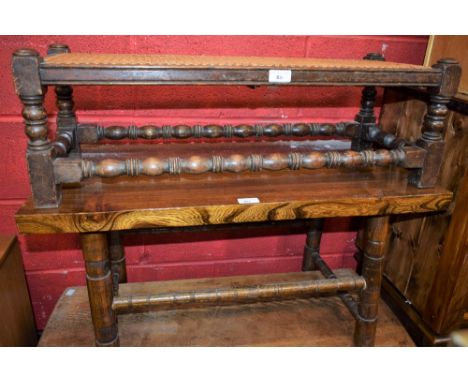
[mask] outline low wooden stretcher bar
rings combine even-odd
[[[237,278],[236,282],[228,287],[215,288],[185,291],[184,290],[170,293],[161,293],[143,296],[139,295],[119,296],[113,299],[112,308],[117,314],[149,311],[153,309],[169,309],[191,307],[203,305],[223,305],[228,304],[251,303],[261,301],[282,300],[313,297],[347,291],[357,291],[365,288],[365,280],[361,277],[354,275],[340,278],[315,280],[311,277],[310,272],[295,273],[280,275],[286,281],[272,282],[279,275],[270,275],[259,282],[258,276],[245,276],[241,279]],[[155,283],[155,291],[159,284]]]

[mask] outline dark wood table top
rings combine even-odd
[[[327,169],[234,174],[164,175],[154,178],[140,177],[136,178],[94,179],[84,181],[80,185],[64,188],[62,202],[59,208],[35,209],[30,199],[15,215],[20,233],[97,232],[143,228],[178,227],[304,219],[326,217],[364,216],[438,211],[447,208],[452,198],[452,193],[442,188],[418,189],[407,184],[407,171],[399,168],[389,169],[376,168],[368,170]],[[259,202],[252,204],[241,204],[240,198],[257,198]]]

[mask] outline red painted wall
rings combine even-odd
[[[10,61],[12,53],[17,48],[31,47],[45,55],[48,44],[56,42],[66,43],[76,52],[144,53],[279,56],[329,58],[361,58],[368,52],[384,52],[388,61],[422,64],[427,42],[427,36],[133,36],[1,36],[0,44],[0,232],[17,233],[13,214],[30,194],[25,161],[26,139],[23,132],[20,103],[15,95],[11,78]],[[74,90],[79,120],[84,122],[144,124],[148,122],[159,123],[260,123],[282,119],[290,121],[335,121],[352,119],[358,110],[360,90],[347,88],[284,88],[276,87],[252,89],[245,87],[118,87],[82,87]],[[247,232],[192,233],[160,236],[154,235],[129,235],[125,236],[129,281],[153,280],[270,272],[295,271],[300,269],[304,235],[295,233],[289,228],[256,231],[258,238]],[[85,284],[84,273],[77,235],[31,235],[20,239],[24,262],[38,328],[43,328],[58,297],[67,286]],[[333,267],[352,266],[355,233],[348,219],[332,219],[327,222],[323,239],[322,254]],[[52,130],[55,122],[53,91],[45,97]]]

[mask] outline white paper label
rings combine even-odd
[[[254,197],[252,198],[238,198],[237,200],[239,204],[255,204],[260,203],[260,202],[259,198]]]
[[[68,289],[65,293],[65,295],[69,297],[74,295],[75,291],[75,289],[73,288]]]
[[[291,82],[291,70],[269,70],[269,82],[276,83],[287,83]]]

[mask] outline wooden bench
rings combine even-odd
[[[388,220],[390,215],[444,210],[451,201],[452,194],[436,185],[443,145],[441,137],[448,102],[456,90],[461,70],[455,61],[446,58],[430,68],[420,66],[385,62],[380,55],[370,54],[363,60],[323,60],[292,58],[85,54],[74,54],[64,45],[52,45],[44,60],[33,50],[17,50],[13,57],[13,71],[17,93],[24,105],[23,114],[29,141],[27,155],[33,197],[17,212],[16,219],[21,233],[80,233],[86,267],[89,298],[97,345],[119,345],[116,314],[207,305],[236,304],[337,294],[356,320],[354,343],[363,346],[374,344],[384,248],[388,234]],[[102,126],[98,124],[79,124],[75,118],[72,85],[117,85],[139,85],[363,86],[361,108],[354,121],[335,123],[276,123],[249,125]],[[210,287],[184,289],[184,283],[169,291],[158,291],[158,282],[154,282],[154,292],[142,295],[121,295],[118,285],[126,281],[124,250],[120,243],[119,231],[146,229],[161,232],[170,229],[211,229],[221,225],[255,225],[289,221],[307,228],[303,273],[244,277],[231,280],[212,279]],[[431,92],[430,105],[422,127],[422,138],[414,145],[379,129],[374,112],[376,86],[424,87]],[[362,276],[353,272],[339,278],[319,255],[323,218],[340,216],[366,216],[357,243],[363,255]],[[58,110],[56,139],[50,142],[43,101],[46,86],[55,86]],[[141,141],[134,145],[111,144],[109,140]],[[157,140],[166,144],[150,145],[143,140]],[[331,141],[323,141],[323,137],[338,137]]]

